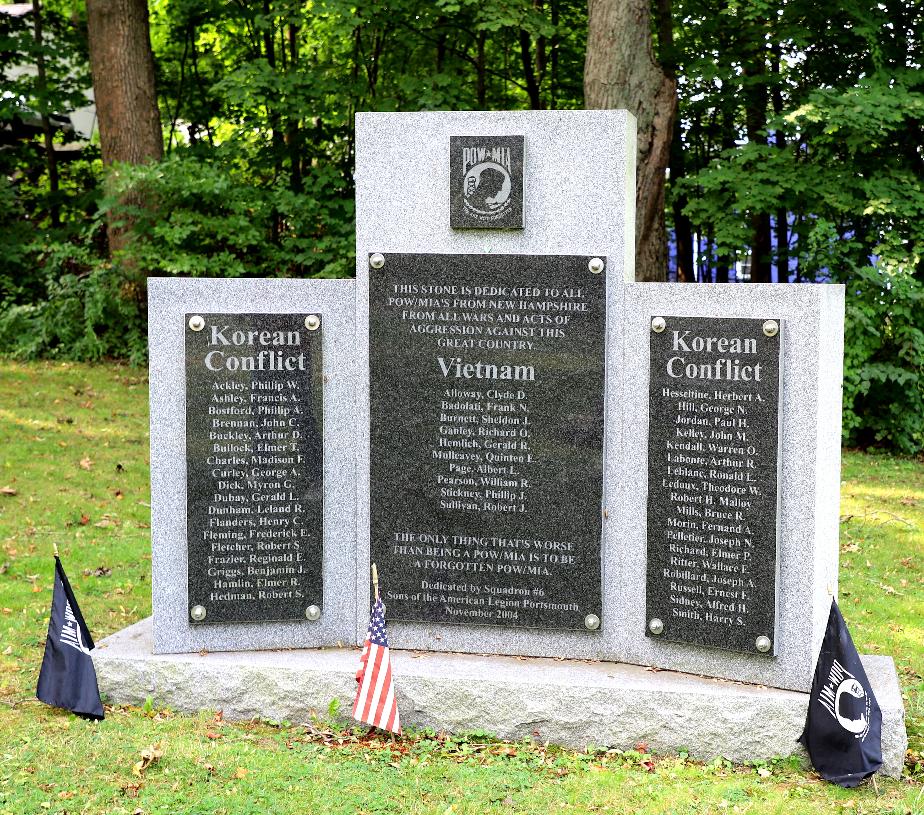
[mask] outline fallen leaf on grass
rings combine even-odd
[[[234,777],[237,779],[242,779],[246,777],[248,773],[248,768],[238,767],[235,772]]]
[[[855,543],[844,544],[841,548],[841,552],[858,552],[860,549],[859,545]]]
[[[211,739],[218,739],[222,737],[222,734],[211,731],[207,731],[205,734],[206,738]]]
[[[121,790],[122,794],[130,798],[137,798],[142,785],[141,783],[127,783],[122,785]]]
[[[89,457],[85,457],[79,461],[79,466],[83,469],[89,471],[93,465],[93,461]]]
[[[82,514],[78,522],[80,525],[85,526],[89,524],[90,520],[90,516],[86,514]]]
[[[84,576],[97,576],[95,577],[109,576],[112,572],[112,568],[104,566],[100,566],[94,570],[87,569],[83,570]]]
[[[13,496],[17,495],[17,490],[9,486],[5,486],[0,489],[0,495]]]
[[[3,655],[11,655],[13,650],[11,646],[6,646],[8,647],[3,650]]]
[[[162,747],[159,742],[142,750],[140,754],[140,760],[134,765],[132,770],[133,774],[140,777],[146,770],[150,766],[156,762],[162,757],[163,753]]]
[[[115,527],[120,525],[120,522],[118,520],[107,514],[105,514],[100,521],[96,522],[93,526],[101,528]]]

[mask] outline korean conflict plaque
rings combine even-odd
[[[604,262],[597,257],[557,256],[387,254],[370,258],[371,548],[391,620],[593,630],[601,625],[601,529],[605,306]]]
[[[768,655],[775,653],[780,355],[782,324],[774,319],[693,318],[665,316],[651,319],[648,480],[647,578],[647,636]]]
[[[322,604],[322,456],[321,317],[313,314],[200,314],[186,314],[186,388],[188,593],[190,621],[195,624],[318,618]]]

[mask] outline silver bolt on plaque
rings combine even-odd
[[[189,328],[194,331],[200,331],[204,328],[205,324],[204,318],[199,315],[195,315],[190,318],[189,323]]]
[[[375,253],[370,256],[369,262],[371,267],[375,269],[379,269],[384,266],[385,260],[384,255],[380,253]]]
[[[589,261],[588,266],[591,273],[595,274],[599,274],[604,270],[605,264],[603,260],[598,257],[594,257]]]
[[[649,623],[648,626],[650,632],[655,635],[660,635],[664,629],[664,625],[662,620],[658,618],[652,618]]]
[[[311,621],[317,621],[319,618],[320,620],[321,612],[320,608],[316,605],[311,605],[306,609],[305,614],[306,618]]]
[[[778,333],[779,329],[778,323],[774,320],[768,320],[763,323],[763,331],[766,336],[770,337],[774,337]]]
[[[190,615],[193,620],[198,622],[204,620],[207,614],[205,607],[198,604],[193,606],[190,610]]]
[[[770,638],[764,635],[762,635],[756,638],[755,645],[757,650],[762,653],[766,653],[770,651],[772,644]]]
[[[660,333],[664,331],[666,327],[666,322],[664,318],[659,316],[660,317],[654,317],[651,322],[651,329],[656,333]]]
[[[313,331],[319,328],[320,324],[320,318],[316,315],[308,315],[305,319],[305,325],[307,329]]]
[[[586,629],[593,631],[598,629],[600,625],[600,619],[597,615],[593,614],[587,614],[584,621]]]

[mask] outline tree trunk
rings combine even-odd
[[[750,63],[744,66],[744,74],[750,81],[745,90],[746,107],[745,114],[748,141],[766,146],[767,102],[766,67],[763,54],[760,50]],[[769,212],[754,211],[750,217],[752,235],[751,250],[750,281],[757,283],[771,283],[771,258],[772,252],[770,216]]]
[[[664,207],[665,171],[669,163],[674,119],[677,107],[676,81],[665,72],[655,59],[653,53],[649,2],[640,0],[588,0],[589,23],[584,76],[585,107],[589,109],[627,108],[638,119],[636,213],[636,280],[666,281],[668,260]]]
[[[105,165],[116,163],[139,164],[160,159],[163,154],[162,132],[154,80],[154,63],[150,40],[147,0],[87,0],[90,61],[99,127],[102,159]],[[108,232],[110,254],[115,255],[127,245],[132,230],[122,217],[119,226],[110,221]],[[139,204],[144,192],[136,191],[127,196],[126,204]]]
[[[696,274],[693,263],[693,233],[692,224],[684,209],[688,202],[686,194],[678,192],[675,187],[686,175],[684,148],[680,131],[679,117],[675,117],[674,134],[672,142],[670,164],[673,195],[672,207],[677,257],[676,262],[677,282],[696,282]]]
[[[479,31],[477,38],[477,47],[476,70],[477,74],[476,85],[476,92],[479,111],[486,109],[486,69],[485,48],[487,37],[487,32],[483,31]]]
[[[529,33],[525,30],[521,29],[519,33],[520,49],[522,66],[525,84],[530,103],[531,109],[538,110],[542,108],[539,87],[535,71],[533,66],[531,50],[531,38]]]
[[[51,224],[54,228],[60,226],[59,178],[51,124],[47,108],[47,83],[43,39],[43,26],[41,6],[39,0],[32,0],[34,39],[36,46],[37,87],[41,102],[41,109],[40,116],[43,133],[46,162],[49,186],[49,209]]]
[[[782,283],[789,283],[789,250],[788,213],[786,207],[782,206],[776,210],[776,250],[777,282]],[[771,97],[774,114],[779,118],[783,110],[783,102],[780,78],[780,44],[775,44],[771,50],[773,57],[771,66],[774,78]],[[785,152],[787,148],[786,134],[777,120],[774,142],[778,149]]]

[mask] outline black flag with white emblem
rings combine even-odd
[[[36,693],[39,700],[56,707],[64,708],[88,719],[102,720],[104,716],[95,670],[90,653],[94,646],[93,641],[72,591],[59,558],[55,554],[55,577],[51,613],[43,660]]]
[[[881,711],[837,603],[833,601],[812,685],[805,728],[799,740],[806,748],[813,765],[823,778],[844,787],[855,787],[882,766],[881,739]]]

